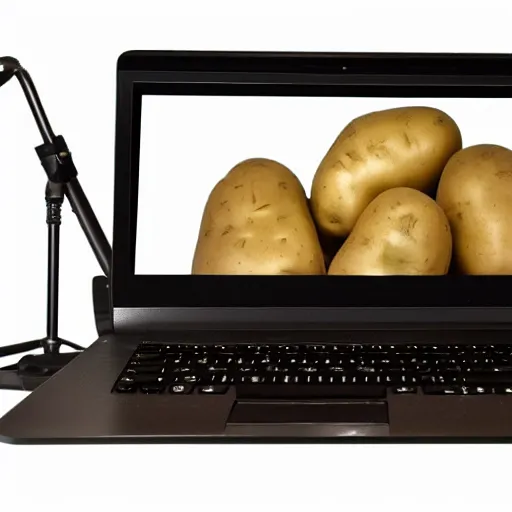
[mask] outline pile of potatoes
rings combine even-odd
[[[283,164],[266,158],[253,158],[240,162],[216,185],[209,197],[202,218],[192,268],[192,274],[328,275],[441,275],[451,273],[490,275],[512,274],[512,150],[497,145],[483,144],[463,148],[461,131],[455,121],[444,112],[431,107],[414,106],[376,111],[352,120],[339,134],[316,170],[309,199],[297,176]]]

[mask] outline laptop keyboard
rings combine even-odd
[[[235,386],[238,398],[372,398],[385,397],[388,391],[401,394],[458,395],[512,394],[512,345],[382,345],[330,344],[272,345],[247,344],[213,345],[169,344],[143,342],[138,347],[116,382],[113,391],[119,393],[170,394],[224,394],[230,386]]]

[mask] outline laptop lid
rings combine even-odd
[[[512,321],[512,276],[472,276],[455,273],[438,276],[227,275],[191,275],[193,257],[204,207],[215,184],[235,165],[246,158],[259,157],[271,158],[289,167],[301,181],[308,196],[316,169],[340,131],[355,117],[374,111],[403,106],[430,106],[447,112],[461,126],[463,145],[490,143],[512,147],[510,124],[512,116],[512,56],[504,55],[241,53],[131,51],[120,56],[118,64],[112,293],[114,325],[117,332],[158,331],[180,328],[319,328],[403,326],[505,326]]]

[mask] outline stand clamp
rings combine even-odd
[[[77,177],[78,173],[72,159],[71,155],[63,136],[55,136],[52,142],[43,144],[35,148],[36,152],[47,175],[49,180],[54,183],[67,183]]]

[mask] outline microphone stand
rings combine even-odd
[[[93,283],[94,302],[97,325],[104,329],[106,324],[105,317],[108,313],[108,297],[105,297],[110,271],[112,251],[103,231],[77,178],[77,172],[69,150],[62,136],[55,136],[30,76],[17,60],[10,57],[0,58],[0,86],[15,75],[23,90],[43,140],[43,144],[34,148],[48,177],[45,193],[46,207],[46,221],[48,228],[48,250],[47,331],[44,338],[0,348],[0,357],[23,353],[39,348],[43,349],[43,355],[26,355],[17,364],[0,368],[0,389],[32,390],[68,363],[82,351],[83,347],[59,337],[58,332],[59,294],[59,259],[61,208],[66,196],[91,246],[105,277],[95,279]],[[75,352],[59,353],[62,345],[72,348]]]

